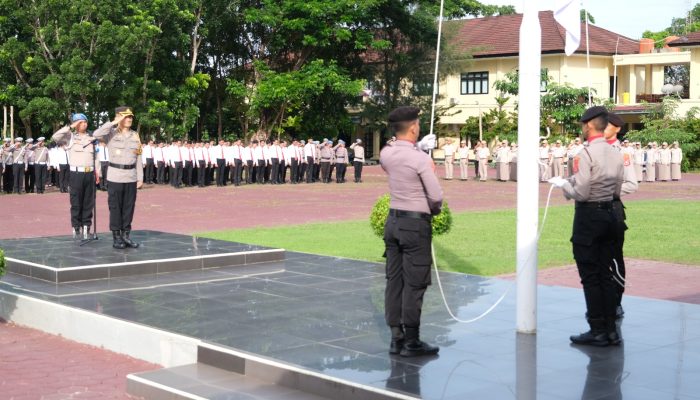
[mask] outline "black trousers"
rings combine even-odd
[[[298,177],[297,182],[302,182],[304,179],[308,168],[306,163],[301,162],[299,166],[299,173]]]
[[[277,158],[271,158],[270,165],[270,180],[273,184],[280,183],[278,182],[279,170],[279,159]]]
[[[35,173],[36,179],[35,186],[37,193],[44,193],[46,185],[46,181],[48,173],[48,169],[47,165],[43,164],[35,164]]]
[[[242,178],[243,170],[243,163],[241,159],[234,159],[234,169],[233,167],[234,173],[233,182],[235,186],[240,186]]]
[[[109,182],[108,187],[108,203],[110,214],[110,230],[113,231],[121,230],[126,231],[131,231],[131,226],[134,214],[137,190],[137,182],[121,183]]]
[[[108,170],[109,162],[105,161],[100,161],[101,170],[100,189],[105,190],[107,189],[108,185],[108,180],[107,182],[108,176],[107,174]]]
[[[354,161],[353,163],[354,169],[354,181],[356,182],[360,182],[362,177],[363,162],[358,161]]]
[[[70,185],[70,172],[68,164],[59,164],[59,176],[58,178],[60,191],[64,193],[69,191]],[[104,179],[104,175],[102,175],[101,180]]]
[[[285,160],[280,160],[278,179],[278,183],[282,184],[286,182],[286,174],[287,166]]]
[[[156,182],[159,184],[164,184],[165,182],[165,170],[166,166],[164,161],[158,161],[157,165],[156,176]]]
[[[290,182],[294,184],[297,183],[299,174],[299,163],[297,159],[293,158],[292,160],[291,158],[290,173]]]
[[[612,208],[608,209],[584,207],[577,205],[575,210],[572,237],[573,253],[583,288],[589,319],[610,318],[614,317],[619,298],[619,292],[612,273],[617,224]]]
[[[347,167],[347,165],[345,162],[341,162],[336,164],[336,182],[339,183],[344,183],[345,181],[345,175]]]
[[[256,162],[258,162],[256,174],[256,183],[257,183],[261,184],[265,182],[266,164],[264,160],[259,160]]]
[[[321,168],[320,163],[316,163],[313,167],[314,175],[314,182],[318,182],[320,179],[320,174]]]
[[[330,179],[329,175],[330,171],[330,162],[328,161],[322,161],[320,164],[320,169],[321,179],[323,183],[327,183]]]
[[[431,283],[431,275],[430,268],[432,263],[431,250],[432,230],[430,220],[424,219],[389,216],[385,225],[384,237],[386,258],[385,320],[388,326],[405,326],[415,328],[420,326],[423,297],[427,288]]]
[[[35,190],[35,165],[33,164],[29,164],[25,173],[24,180],[25,178],[25,192],[29,193],[33,193]]]
[[[2,190],[6,193],[11,193],[13,189],[13,166],[11,165],[6,165],[3,174],[3,185]]]
[[[626,269],[624,259],[624,254],[623,250],[625,238],[625,232],[628,228],[625,222],[626,216],[623,203],[619,199],[613,201],[613,211],[617,222],[613,257],[615,262],[613,264],[613,274],[616,279],[616,287],[619,293],[618,306],[620,304],[625,288]]]
[[[252,184],[253,182],[253,176],[254,168],[253,161],[251,160],[247,160],[245,165],[245,169],[246,175],[245,180],[247,184]]]
[[[192,186],[193,184],[193,171],[194,165],[193,161],[185,161],[184,164],[184,181],[187,186]]]
[[[206,184],[205,175],[206,177],[206,161],[204,160],[200,160],[198,161],[197,174],[197,183],[199,187],[204,187]]]
[[[13,174],[13,189],[14,193],[21,193],[23,189],[25,182],[25,166],[22,162],[22,164],[13,164],[12,168]]]
[[[95,195],[96,185],[94,172],[80,172],[70,171],[70,202],[71,226],[75,228],[85,226],[90,226],[92,223],[93,213],[93,209],[95,205]]]
[[[307,158],[306,175],[306,181],[307,183],[311,183],[313,182],[314,172],[314,158],[307,155],[306,160]]]
[[[176,161],[173,168],[171,168],[171,185],[177,188],[181,187],[181,186],[183,182],[183,163],[180,161]]]
[[[152,158],[147,158],[146,161],[144,180],[147,183],[152,184],[154,181],[154,166],[155,168],[154,159]]]
[[[216,180],[217,186],[224,186],[225,184],[225,159],[217,159],[216,161],[217,165],[216,174]]]

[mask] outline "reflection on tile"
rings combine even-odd
[[[429,288],[424,299],[422,339],[442,346],[438,357],[405,359],[388,355],[389,331],[384,322],[384,274],[382,265],[299,253],[288,253],[285,261],[236,268],[142,276],[55,285],[13,275],[5,276],[0,284],[2,290],[34,296],[179,333],[307,368],[327,375],[427,399],[636,399],[700,399],[700,306],[632,297],[625,297],[626,316],[622,326],[624,346],[612,348],[581,348],[569,345],[569,335],[587,330],[583,314],[585,305],[580,289],[541,286],[538,293],[538,335],[515,335],[515,294],[513,289],[493,313],[473,324],[460,324],[449,319],[436,287]],[[461,318],[473,318],[489,308],[513,282],[452,273],[441,273],[448,302]],[[177,251],[177,243],[168,245],[167,252]],[[202,247],[215,245],[212,241]]]

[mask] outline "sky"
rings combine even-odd
[[[671,25],[672,18],[687,15],[688,10],[698,2],[692,0],[582,0],[583,8],[587,9],[596,21],[596,25],[634,39],[640,39],[644,30],[660,31]],[[558,0],[479,0],[483,4],[506,5],[515,5],[517,12],[521,12],[524,1],[538,2],[541,10],[553,10]]]

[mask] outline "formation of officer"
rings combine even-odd
[[[443,199],[443,193],[435,173],[435,166],[430,156],[418,148],[416,143],[420,132],[419,109],[415,107],[399,107],[391,112],[388,117],[389,129],[394,132],[397,140],[382,150],[380,156],[381,167],[387,172],[391,199],[389,214],[386,222],[384,235],[386,262],[385,319],[392,332],[389,353],[409,357],[438,354],[439,348],[420,340],[421,312],[424,294],[431,281],[431,264],[432,216],[440,213]]]
[[[105,144],[110,158],[106,177],[108,194],[109,220],[110,229],[113,234],[113,247],[117,249],[136,248],[140,245],[132,240],[130,236],[136,201],[137,189],[141,187],[143,183],[142,152],[140,139],[138,133],[131,129],[134,115],[130,107],[123,106],[115,108],[115,116],[113,120],[104,124],[93,133],[94,137],[102,140]]]
[[[74,240],[82,235],[82,239],[88,239],[93,216],[93,211],[95,204],[95,197],[96,183],[99,178],[97,159],[95,155],[96,147],[95,138],[87,131],[88,125],[88,118],[83,114],[78,113],[72,116],[70,125],[66,125],[53,134],[52,140],[60,144],[68,154],[69,166],[70,207],[71,223]]]
[[[614,263],[616,242],[620,223],[613,207],[613,201],[621,196],[624,174],[624,164],[619,152],[606,142],[604,132],[608,126],[608,112],[604,107],[596,106],[586,110],[581,119],[583,140],[589,142],[573,160],[573,176],[566,179],[559,177],[552,178],[551,182],[562,189],[566,198],[575,200],[575,210],[571,241],[575,260],[583,288],[587,311],[586,316],[590,329],[585,333],[570,336],[570,340],[575,344],[600,346],[617,345],[621,343],[621,337],[616,328],[616,311],[619,301],[619,293],[618,284],[615,280],[615,268]]]

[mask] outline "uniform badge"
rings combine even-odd
[[[580,158],[581,157],[577,156],[573,158],[573,172],[576,173],[579,171],[579,166]]]
[[[624,166],[627,167],[631,165],[631,158],[629,154],[624,154],[623,157],[624,162]]]

